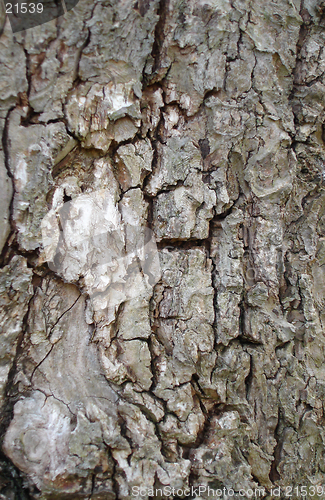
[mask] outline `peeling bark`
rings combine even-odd
[[[130,499],[154,497],[153,489],[165,489],[161,498],[185,498],[187,488],[200,489],[200,498],[208,498],[208,487],[220,491],[219,498],[249,498],[251,489],[264,498],[274,498],[274,487],[293,494],[291,499],[323,497],[325,492],[324,389],[325,267],[325,110],[325,21],[322,4],[282,0],[278,2],[151,0],[80,1],[67,15],[14,36],[2,9],[0,13],[0,179],[2,184],[0,234],[1,367],[0,386],[0,499]]]

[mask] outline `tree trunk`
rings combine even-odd
[[[251,2],[245,0],[81,0],[73,10],[46,24],[13,34],[3,8],[0,17],[0,116],[1,246],[0,295],[1,306],[0,391],[1,414],[0,499],[49,499],[221,498],[323,498],[325,493],[324,370],[325,336],[325,145],[324,141],[325,103],[325,7],[315,1],[284,0]]]

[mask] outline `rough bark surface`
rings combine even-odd
[[[80,0],[77,7],[62,17],[41,26],[13,35],[0,2],[0,184],[0,246],[2,250],[0,277],[0,394],[1,412],[0,499],[133,499],[137,487],[145,487],[147,499],[151,488],[201,486],[233,490],[233,498],[244,498],[242,492],[264,487],[266,498],[274,498],[271,488],[301,486],[309,488],[306,498],[316,498],[312,488],[325,484],[325,434],[324,430],[325,356],[325,5],[314,0],[185,0]],[[138,245],[147,227],[154,233],[160,255],[152,281],[139,272],[124,273],[129,252]],[[52,266],[49,262],[46,243],[55,229],[55,214],[65,202],[70,209],[63,249]],[[114,220],[116,230],[110,244],[116,251],[117,263],[108,281],[95,253],[102,233]],[[292,490],[292,499],[301,498],[301,490]],[[209,498],[202,487],[200,498]],[[231,498],[224,489],[221,498]]]

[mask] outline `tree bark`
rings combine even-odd
[[[325,111],[325,18],[323,2],[288,0],[250,2],[246,0],[81,0],[75,8],[56,20],[13,35],[3,9],[0,14],[0,176],[1,186],[0,353],[0,499],[60,499],[210,498],[322,498],[325,493],[324,374],[325,329]]]

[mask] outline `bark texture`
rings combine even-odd
[[[150,488],[201,486],[234,489],[232,498],[244,498],[240,492],[260,487],[270,500],[274,487],[302,486],[309,488],[306,498],[318,498],[310,487],[325,486],[324,400],[325,396],[325,140],[325,5],[314,0],[80,0],[77,7],[56,21],[13,35],[0,3],[0,121],[1,245],[0,296],[0,426],[2,449],[0,460],[0,499],[134,499],[136,488],[147,488],[142,498],[150,496]],[[114,227],[107,244],[115,256],[109,264],[100,257],[103,233]],[[133,251],[151,244],[154,234],[160,259],[155,258],[155,244],[141,256]],[[64,232],[56,224],[58,212],[65,221]],[[301,498],[301,492],[293,490],[291,499]],[[151,251],[149,272],[143,271]],[[62,242],[53,253],[53,240]],[[231,498],[224,489],[221,498]],[[208,498],[202,487],[200,498]]]

